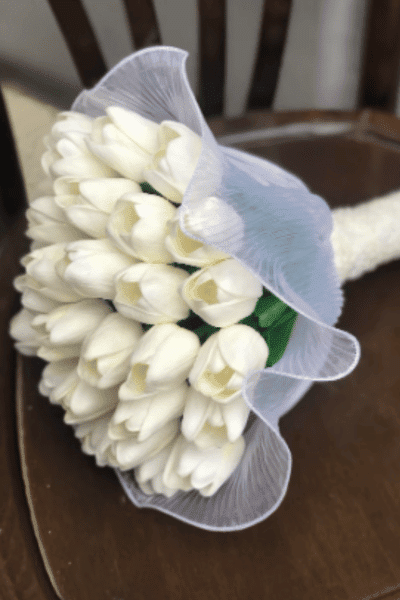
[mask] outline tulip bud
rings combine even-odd
[[[58,114],[56,123],[52,126],[51,133],[51,139],[56,142],[64,137],[66,133],[72,131],[89,134],[92,129],[93,119],[79,112],[71,111],[63,111]]]
[[[24,307],[35,312],[45,313],[49,312],[60,305],[60,303],[45,296],[36,288],[40,288],[39,284],[32,278],[25,274],[16,277],[13,282],[15,289],[21,293],[21,302]]]
[[[177,211],[169,223],[169,233],[166,237],[165,242],[165,246],[177,262],[200,267],[207,266],[229,257],[230,256],[211,247],[189,237],[183,233],[179,225],[179,216]]]
[[[163,472],[165,466],[171,451],[171,446],[169,445],[151,458],[144,460],[135,470],[135,478],[143,492],[149,495],[158,494],[162,494],[167,497],[172,497],[178,490],[170,488],[164,484],[162,476]]]
[[[118,464],[113,451],[113,446],[114,442],[108,436],[108,426],[110,418],[110,414],[108,413],[96,419],[77,424],[75,427],[75,435],[81,441],[82,447],[82,451],[87,454],[94,456],[98,466],[108,466],[116,468]]]
[[[221,242],[221,237],[226,236],[229,240],[229,253],[239,253],[241,249],[245,235],[243,218],[230,205],[220,198],[213,196],[204,199],[185,212],[183,219],[184,228],[189,233],[201,239],[205,237],[209,240],[216,238]],[[234,232],[234,237],[231,233]]]
[[[121,383],[127,376],[130,365],[130,358],[143,334],[139,324],[115,312],[105,317],[98,327],[85,340],[82,346],[78,368],[78,375],[92,385],[101,388],[107,388]]]
[[[181,297],[180,289],[187,276],[186,271],[168,265],[140,263],[121,272],[115,279],[116,291],[114,303],[118,311],[128,317],[143,323],[154,324],[176,322],[189,317],[189,307]]]
[[[53,300],[64,303],[67,302],[74,302],[81,299],[81,296],[74,291],[67,282],[63,281],[57,272],[56,267],[57,263],[65,258],[66,254],[66,244],[55,244],[37,249],[27,255],[21,260],[21,264],[26,268],[27,277],[24,282],[26,286]]]
[[[116,275],[136,262],[135,260],[120,251],[107,239],[83,240],[68,245],[66,249],[67,256],[57,264],[57,271],[79,295],[86,297],[112,299],[115,295],[115,287],[114,280]]]
[[[65,410],[64,421],[68,424],[75,424],[94,419],[111,411],[116,407],[118,400],[118,388],[115,387],[102,390],[91,386],[86,382],[80,379],[76,386],[62,397],[59,401]]]
[[[229,259],[196,272],[187,279],[182,289],[182,295],[193,311],[209,324],[218,327],[226,327],[238,322],[253,312],[258,299],[263,293],[262,284],[248,271],[234,259]]]
[[[49,397],[50,401],[57,404],[57,398],[63,396],[69,388],[70,389],[76,385],[78,381],[77,372],[78,358],[74,357],[54,362],[51,362],[43,369],[41,379],[39,385],[39,392],[43,395]],[[62,386],[62,391],[60,392]]]
[[[26,234],[28,237],[43,245],[53,244],[59,242],[69,242],[82,239],[82,232],[69,223],[63,210],[60,209],[55,202],[54,197],[47,196],[36,199],[32,202],[26,212],[26,216],[28,221],[28,228]]]
[[[151,458],[163,449],[168,446],[177,435],[178,431],[178,420],[173,420],[168,422],[165,426],[159,429],[145,440],[139,443],[137,434],[132,434],[123,440],[115,441],[113,448],[115,457],[117,461],[119,470],[127,470],[138,467],[143,462]]]
[[[77,357],[80,355],[81,347],[81,343],[74,344],[54,345],[51,344],[47,338],[39,348],[37,352],[37,356],[42,359],[48,361],[58,361],[65,360],[71,358]]]
[[[127,194],[117,202],[110,217],[107,229],[108,233],[118,247],[125,252],[144,261],[154,263],[167,263],[173,261],[173,257],[167,250],[165,246],[165,240],[167,232],[167,223],[173,216],[176,209],[166,200],[155,195],[141,193],[143,194]]]
[[[153,121],[141,116],[133,111],[117,106],[113,106],[106,109],[107,114],[116,127],[123,132],[145,152],[152,155],[157,151],[158,145],[158,135],[159,125]]]
[[[181,203],[188,184],[195,170],[201,151],[201,138],[184,124],[172,121],[163,121],[159,129],[159,146],[153,157],[152,164],[144,172],[145,179],[155,189],[165,197],[176,203]]]
[[[163,478],[164,484],[170,488],[188,491],[193,488],[198,490],[202,496],[208,497],[214,494],[221,487],[234,471],[241,460],[245,447],[245,443],[243,437],[238,438],[234,443],[226,443],[220,447],[208,447],[203,449],[188,441],[181,435],[174,444],[164,469]]]
[[[218,436],[222,436],[223,441],[235,442],[242,434],[245,428],[250,410],[241,395],[238,396],[226,404],[221,404],[209,397],[205,396],[190,386],[185,406],[183,416],[181,427],[182,433],[188,441],[193,441],[197,444],[204,444],[205,437],[205,433],[211,431],[210,426],[215,432],[218,428]],[[216,438],[211,437],[211,442],[206,442],[210,445],[218,445]]]
[[[57,121],[53,126],[50,135],[44,138],[44,142],[48,150],[42,155],[42,166],[46,174],[51,177],[50,168],[53,163],[60,158],[59,153],[55,151],[55,144],[71,131],[74,131],[83,134],[88,134],[91,132],[93,119],[83,114],[71,111],[65,111],[58,114]]]
[[[42,158],[42,165],[46,173],[54,178],[66,176],[81,179],[101,177],[114,177],[117,173],[106,164],[91,153],[86,144],[88,133],[77,130],[65,130],[61,137],[57,141],[50,136],[44,140],[47,149]]]
[[[200,346],[198,338],[193,332],[173,324],[155,325],[144,334],[131,358],[131,368],[126,382],[121,385],[119,393],[120,400],[131,400],[158,393],[162,390],[167,390],[181,385],[187,377],[192,366]]]
[[[90,420],[109,412],[114,409],[118,401],[118,389],[115,387],[104,390],[100,390],[90,385],[86,382],[80,379],[77,372],[76,359],[71,359],[67,360],[63,360],[48,366],[43,374],[39,390],[49,396],[51,402],[61,405],[66,411],[64,418],[65,423],[74,424]]]
[[[170,421],[176,419],[182,415],[188,387],[186,383],[184,383],[171,390],[164,390],[155,395],[136,400],[120,402],[115,411],[110,422],[109,430],[109,434],[112,439],[123,439],[134,432],[138,434],[138,442],[142,442]]]
[[[120,197],[129,192],[136,193],[141,192],[140,186],[136,183],[127,179],[117,178],[100,178],[81,181],[66,177],[57,179],[54,183],[54,189],[56,193],[55,202],[65,213],[70,221],[77,227],[91,237],[98,238],[107,238],[106,229],[110,214],[115,204]]]
[[[87,141],[88,148],[105,163],[125,177],[139,182],[143,181],[143,169],[149,165],[152,153],[156,145],[158,125],[129,110],[118,107],[111,107],[106,109],[108,117],[101,117],[95,120],[91,136]]]
[[[268,346],[259,333],[246,325],[238,324],[223,329],[212,335],[208,339],[201,347],[189,376],[190,383],[197,391],[222,403],[227,403],[240,395],[243,380],[251,371],[265,368],[268,355]]]
[[[23,308],[11,319],[9,328],[10,336],[16,340],[15,348],[22,354],[29,356],[35,356],[39,347],[41,346],[44,336],[37,331],[32,326],[32,322],[37,314],[25,308]]]
[[[84,300],[71,304],[66,304],[61,306],[46,314],[40,314],[34,317],[32,321],[32,326],[42,337],[46,345],[64,345],[77,344],[81,343],[86,336],[94,331],[105,317],[112,311],[105,303],[100,300]]]

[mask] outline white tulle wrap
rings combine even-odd
[[[106,106],[122,106],[158,123],[164,120],[180,121],[202,137],[201,157],[183,199],[180,221],[181,229],[189,236],[233,256],[261,281],[264,286],[299,313],[290,341],[282,358],[272,367],[250,374],[244,382],[243,396],[257,417],[252,419],[245,433],[246,449],[239,467],[213,497],[206,498],[194,491],[189,493],[179,492],[171,499],[160,495],[148,496],[142,492],[130,472],[116,472],[125,491],[136,506],[154,508],[203,529],[223,531],[239,530],[259,522],[276,510],[285,495],[291,471],[291,453],[279,431],[278,420],[298,402],[314,382],[341,379],[355,368],[360,356],[359,344],[353,336],[334,327],[341,311],[343,299],[331,244],[332,219],[331,210],[323,199],[311,193],[302,181],[270,162],[233,149],[219,146],[206,123],[188,83],[185,70],[186,52],[171,47],[157,47],[143,50],[125,59],[106,75],[92,90],[81,93],[71,109],[95,117],[104,115]]]

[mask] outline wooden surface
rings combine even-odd
[[[2,259],[2,347],[5,353],[1,366],[1,379],[5,392],[0,416],[2,424],[0,467],[3,485],[0,492],[0,599],[46,600],[55,598],[52,588],[65,600],[242,600],[246,599],[343,600],[400,599],[400,260],[345,286],[346,305],[337,325],[357,336],[363,349],[360,364],[348,378],[322,385],[318,383],[281,422],[281,430],[293,454],[293,471],[287,495],[278,511],[263,523],[241,532],[223,534],[198,530],[155,511],[136,509],[123,495],[112,470],[96,468],[92,459],[82,454],[71,430],[62,421],[62,412],[35,391],[43,364],[38,359],[19,359],[17,384],[18,428],[23,474],[27,494],[24,498],[15,440],[14,397],[11,382],[14,375],[10,346],[5,343],[6,324],[13,301],[8,283],[16,269],[15,252],[21,251],[21,230],[14,231]],[[246,149],[270,158],[302,177],[312,190],[324,196],[331,206],[351,204],[400,187],[400,125],[394,117],[376,113],[333,114],[312,112],[269,116],[260,113],[229,123],[214,120],[212,127],[220,135],[241,129],[305,122],[348,122],[352,128],[344,135],[333,137],[283,137],[243,144]]]

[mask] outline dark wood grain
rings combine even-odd
[[[263,523],[241,532],[223,534],[198,530],[155,511],[136,509],[125,497],[111,469],[95,467],[93,460],[82,454],[70,428],[62,423],[62,412],[35,391],[43,364],[37,359],[20,359],[21,370],[18,399],[20,436],[25,479],[33,519],[50,574],[65,600],[119,599],[214,600],[241,600],[250,598],[324,600],[398,599],[400,595],[400,359],[400,260],[345,286],[346,304],[338,326],[358,336],[362,349],[361,363],[351,375],[339,381],[314,385],[304,399],[281,421],[282,432],[294,456],[293,473],[286,498],[278,511]],[[316,113],[246,116],[248,124],[349,120],[355,127],[343,137],[269,140],[266,146],[247,144],[247,149],[267,156],[300,175],[315,192],[323,194],[332,206],[348,204],[400,187],[400,137],[398,120],[373,113],[336,114]],[[236,125],[214,121],[215,131],[234,132]]]
[[[3,237],[6,230],[21,211],[26,204],[24,187],[23,185],[21,172],[7,111],[6,105],[0,89],[0,138],[7,149],[2,158],[2,171],[0,179],[0,239]]]
[[[369,11],[363,59],[363,66],[359,98],[359,107],[371,107],[392,112],[395,110],[399,80],[400,48],[400,37],[399,33],[400,23],[400,0],[369,0]]]
[[[18,304],[17,294],[12,287],[12,280],[20,268],[18,264],[19,256],[28,249],[23,233],[26,227],[25,218],[20,220],[10,228],[7,239],[1,244],[2,260],[0,274],[0,346],[1,350],[0,377],[1,400],[0,405],[0,545],[0,600],[55,600],[56,598],[44,567],[33,530],[22,481],[18,449],[15,404],[15,354],[8,333],[9,321]]]
[[[104,59],[91,24],[80,0],[68,0],[68,2],[57,0],[48,0],[51,9],[57,21],[74,63],[84,87],[89,88],[93,86],[106,72],[106,67]]]
[[[264,109],[271,108],[275,93],[281,64],[285,45],[288,27],[292,4],[292,0],[265,0],[264,11],[256,62],[251,84],[247,109],[249,110],[262,108]]]
[[[160,44],[161,40],[155,11],[152,0],[123,0],[125,6],[132,37],[136,48],[139,49],[152,45]]]
[[[198,5],[199,10],[200,32],[200,84],[199,103],[203,113],[206,117],[223,113],[225,70],[225,45],[226,21],[225,0],[199,0]]]

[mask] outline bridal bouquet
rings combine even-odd
[[[270,162],[217,144],[203,117],[188,84],[184,67],[187,53],[173,48],[161,47],[143,50],[122,61],[93,89],[80,94],[70,112],[61,113],[48,138],[42,164],[51,184],[51,194],[31,202],[27,214],[31,251],[21,260],[26,272],[15,280],[24,307],[12,320],[11,332],[20,353],[42,357],[48,363],[42,374],[39,391],[65,410],[64,421],[73,426],[85,452],[94,456],[98,466],[112,466],[135,506],[155,508],[201,528],[228,531],[248,527],[271,515],[283,499],[290,478],[291,454],[279,431],[278,419],[298,402],[314,381],[334,380],[351,372],[359,358],[359,346],[354,336],[335,328],[343,302],[331,239],[333,215],[324,200],[312,194],[300,180]]]

